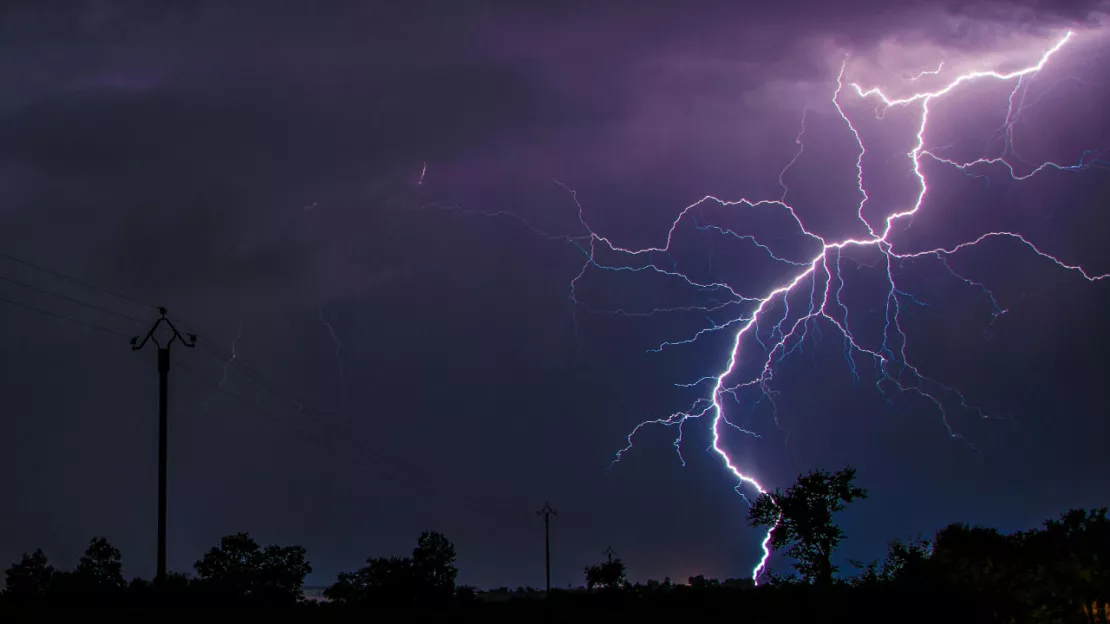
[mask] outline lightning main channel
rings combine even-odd
[[[897,287],[894,276],[894,261],[933,255],[947,267],[946,257],[994,237],[1015,240],[1064,269],[1076,272],[1089,282],[1105,279],[1108,275],[1094,275],[1079,266],[1066,263],[1045,252],[1020,234],[1009,232],[989,232],[971,241],[951,247],[911,252],[897,252],[889,238],[896,221],[912,217],[921,209],[929,187],[920,163],[925,157],[963,170],[1002,164],[1015,180],[1024,180],[1046,169],[1077,170],[1090,166],[1087,152],[1077,165],[1044,162],[1025,175],[1018,175],[1004,156],[961,162],[942,158],[925,148],[930,103],[968,82],[983,80],[1018,81],[1011,95],[1008,125],[1013,115],[1013,97],[1023,79],[1041,70],[1074,36],[1069,31],[1041,56],[1036,64],[1011,72],[975,71],[957,76],[941,88],[896,99],[888,97],[879,87],[866,89],[854,83],[850,85],[860,100],[877,99],[876,115],[881,116],[889,108],[917,106],[920,114],[916,145],[906,155],[920,189],[914,202],[907,209],[889,214],[878,228],[864,216],[864,207],[869,199],[864,182],[863,159],[866,151],[862,137],[841,105],[846,62],[841,68],[831,103],[853,135],[860,151],[856,163],[857,187],[860,197],[857,216],[868,231],[868,237],[829,241],[808,230],[787,200],[788,189],[782,179],[801,154],[805,118],[803,113],[802,130],[796,141],[800,149],[778,177],[784,192],[779,201],[725,201],[709,195],[684,209],[672,223],[664,246],[632,250],[616,246],[608,239],[591,231],[591,243],[604,244],[612,251],[632,257],[669,251],[675,231],[692,210],[708,201],[724,206],[742,205],[751,208],[775,204],[788,212],[802,234],[821,243],[818,253],[804,262],[789,262],[774,255],[766,246],[757,244],[777,260],[801,267],[789,280],[755,301],[754,311],[698,332],[691,340],[660,345],[686,344],[709,332],[737,325],[728,361],[721,373],[686,385],[713,383],[709,397],[700,398],[687,410],[638,424],[628,436],[628,445],[616,453],[615,464],[631,449],[635,434],[651,424],[677,427],[676,447],[681,458],[682,426],[689,420],[709,417],[713,450],[736,479],[738,494],[746,486],[763,495],[767,490],[756,477],[743,471],[722,444],[722,428],[727,426],[749,435],[755,435],[728,420],[723,400],[746,388],[756,388],[767,398],[775,366],[801,342],[812,320],[825,320],[844,336],[846,355],[854,376],[858,376],[852,354],[861,354],[872,361],[879,376],[876,384],[885,395],[885,387],[919,395],[936,406],[951,437],[960,438],[948,422],[944,393],[955,396],[961,406],[983,415],[979,409],[970,405],[958,391],[924,375],[906,356],[908,340],[899,320],[906,300],[917,301]],[[875,248],[884,255],[889,289],[886,299],[885,324],[881,346],[867,347],[855,338],[847,322],[848,308],[840,298],[845,282],[840,272],[841,252],[848,248]],[[756,375],[735,380],[742,344],[749,335],[758,342],[767,357]],[[808,308],[790,323],[789,297],[805,283],[811,288]],[[785,310],[774,322],[768,342],[759,337],[759,324],[777,303]],[[772,527],[762,539],[762,556],[751,572],[756,583],[767,568]],[[986,292],[995,306],[996,316],[1004,313],[986,287],[949,269],[955,277]],[[719,285],[687,281],[699,289],[712,289]],[[943,64],[935,70],[914,75],[914,80],[941,72]],[[751,300],[735,293],[737,302]],[[586,266],[596,263],[592,252]],[[662,274],[670,271],[648,264]],[[742,239],[731,231],[717,229]]]
[[[867,236],[830,241],[810,230],[787,199],[790,191],[783,178],[804,152],[805,111],[796,141],[799,150],[779,174],[782,196],[775,200],[725,200],[708,195],[682,209],[670,225],[663,245],[636,249],[622,247],[589,226],[576,190],[556,181],[572,197],[584,235],[546,234],[515,214],[503,211],[487,213],[436,204],[429,205],[492,217],[510,216],[545,238],[568,242],[581,252],[584,264],[570,282],[569,297],[575,309],[632,316],[679,311],[717,312],[730,309],[742,310],[725,322],[714,322],[685,340],[661,343],[654,351],[691,343],[716,332],[733,331],[730,354],[721,372],[676,386],[686,388],[710,387],[709,392],[696,399],[687,409],[639,423],[628,433],[626,446],[617,451],[610,469],[632,450],[635,435],[649,426],[673,427],[677,433],[673,444],[682,463],[683,427],[692,420],[708,420],[712,439],[708,450],[718,456],[737,482],[734,490],[746,500],[745,489],[762,495],[768,491],[755,475],[745,471],[722,443],[725,426],[752,437],[760,437],[730,419],[724,404],[730,398],[740,404],[740,394],[748,389],[759,393],[755,404],[767,399],[778,422],[771,384],[777,365],[797,349],[820,320],[834,327],[843,336],[845,356],[854,378],[859,379],[857,358],[872,362],[878,391],[890,401],[892,392],[914,394],[935,406],[950,437],[967,442],[948,422],[948,409],[953,404],[981,417],[987,417],[957,390],[926,375],[907,357],[908,338],[900,322],[905,306],[925,304],[898,287],[895,278],[895,263],[932,256],[956,278],[984,292],[993,305],[995,318],[1006,312],[984,284],[957,273],[947,264],[948,257],[988,240],[1004,240],[1018,243],[1045,259],[1092,282],[1106,279],[1110,274],[1095,274],[1045,252],[1019,233],[998,231],[952,246],[913,251],[896,250],[891,235],[896,222],[911,219],[921,208],[930,189],[921,162],[926,159],[967,172],[1001,165],[1014,180],[1025,180],[1045,170],[1076,171],[1106,165],[1093,150],[1085,151],[1077,164],[1042,163],[1020,176],[1006,157],[1012,153],[1013,124],[1025,95],[1015,103],[1016,93],[1075,37],[1070,30],[1043,53],[1035,64],[1005,73],[989,70],[972,71],[955,76],[940,88],[916,92],[903,98],[890,98],[881,88],[843,82],[848,61],[841,66],[830,102],[853,136],[859,151],[855,166],[859,201],[855,217],[866,229]],[[864,181],[864,140],[841,103],[848,86],[860,102],[875,102],[875,115],[880,118],[891,108],[913,109],[918,115],[916,142],[905,156],[919,188],[912,203],[874,223],[864,215],[869,198]],[[943,158],[925,147],[931,104],[969,82],[989,81],[1014,82],[1004,129],[1007,144],[1000,156],[964,162]],[[676,233],[684,221],[693,221],[697,228],[756,246],[773,260],[793,269],[779,284],[760,296],[746,295],[725,282],[700,281],[679,270],[675,261],[659,262],[670,253]],[[592,308],[579,298],[580,285],[589,270],[657,274],[712,296],[708,304],[641,311]],[[878,250],[887,283],[882,337],[874,346],[856,337],[848,323],[849,307],[841,297],[846,281],[841,273],[842,253],[858,249]],[[727,228],[697,223],[695,211],[704,206],[785,211],[797,232],[814,245],[815,255],[790,259],[753,237]],[[740,375],[741,347],[762,350],[763,358],[754,375]],[[757,584],[769,562],[772,527],[761,540],[762,555],[751,572]],[[939,78],[944,64],[912,76],[910,81]],[[797,297],[806,297],[799,307]]]

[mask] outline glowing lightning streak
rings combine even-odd
[[[637,426],[629,437],[629,446],[619,451],[617,460],[631,448],[631,439],[640,428],[648,424],[681,425],[685,420],[711,415],[712,448],[738,481],[737,488],[747,485],[763,495],[766,491],[756,478],[742,471],[721,444],[721,423],[727,424],[721,398],[726,393],[734,395],[739,388],[757,386],[764,390],[772,375],[772,367],[788,352],[788,342],[802,331],[801,339],[810,320],[824,318],[844,333],[849,350],[871,356],[880,374],[879,383],[890,382],[898,389],[918,394],[935,404],[947,420],[941,401],[916,385],[911,386],[902,381],[902,373],[890,374],[888,365],[897,363],[923,383],[928,380],[907,360],[905,335],[899,324],[901,305],[898,298],[908,296],[894,286],[892,261],[928,255],[946,256],[990,238],[1005,237],[1016,239],[1062,268],[1075,271],[1091,281],[1108,277],[1091,275],[1080,267],[1067,264],[1040,250],[1025,238],[1013,233],[994,232],[950,249],[939,248],[915,253],[895,253],[888,238],[896,220],[912,216],[920,209],[927,190],[925,177],[920,167],[921,156],[927,155],[960,168],[1000,161],[992,160],[957,163],[939,159],[924,149],[929,102],[950,92],[963,83],[984,78],[1011,80],[1039,71],[1053,54],[1062,48],[1073,35],[1069,32],[1040,58],[1036,65],[1006,74],[990,71],[978,71],[959,76],[942,89],[915,94],[903,99],[889,99],[877,88],[868,90],[852,85],[861,99],[877,96],[887,108],[920,102],[922,114],[915,147],[908,155],[921,186],[917,199],[910,208],[887,216],[882,232],[878,233],[864,215],[864,206],[868,200],[863,181],[863,158],[865,153],[862,138],[839,104],[844,67],[838,79],[833,104],[856,138],[860,151],[857,161],[857,181],[861,199],[858,216],[869,232],[870,237],[831,243],[819,238],[805,228],[792,207],[785,203],[787,188],[783,181],[786,171],[796,162],[801,149],[778,178],[785,194],[779,204],[791,213],[803,233],[821,241],[821,250],[794,279],[766,294],[736,333],[726,368],[717,376],[708,406],[700,407],[697,402],[689,411],[676,414],[664,420],[648,421]],[[876,247],[887,257],[887,273],[891,285],[887,307],[887,326],[881,350],[869,349],[857,343],[846,323],[846,314],[839,320],[827,310],[834,273],[839,278],[839,254],[844,247]],[[778,331],[778,340],[770,349],[762,370],[755,378],[730,385],[729,379],[736,370],[743,338],[757,332],[757,320],[774,301],[780,300],[787,306],[787,298],[797,286],[809,280],[815,290],[823,283],[823,296],[811,296],[810,310],[786,329]],[[693,206],[683,210],[672,224],[664,247],[639,250],[622,249],[605,238],[594,234],[596,241],[605,243],[611,250],[631,255],[668,251],[675,229]],[[757,581],[765,569],[770,555],[769,530],[762,542],[763,555],[753,571],[753,578]],[[1048,167],[1059,169],[1073,168],[1049,163],[1035,169],[1036,173]],[[837,253],[836,270],[829,266],[829,251]],[[892,332],[899,338],[897,347],[891,344]],[[835,301],[845,310],[837,289]],[[707,198],[726,206],[731,203]],[[776,328],[786,320],[787,312]],[[801,146],[801,133],[797,141]]]
[[[912,82],[920,79],[925,76],[935,76],[939,74],[942,70],[944,66],[943,60],[938,65],[935,70],[925,70],[911,76],[907,80]]]
[[[921,119],[913,149],[907,154],[921,189],[911,207],[888,215],[880,233],[863,212],[869,198],[863,180],[864,143],[861,136],[839,103],[846,64],[842,66],[831,102],[855,138],[860,151],[856,163],[860,202],[856,216],[869,232],[867,237],[830,243],[807,229],[786,199],[789,190],[783,179],[802,154],[805,118],[796,141],[800,148],[778,177],[783,193],[779,201],[725,201],[709,195],[683,209],[671,224],[664,245],[639,249],[624,249],[588,226],[575,191],[560,183],[576,204],[579,221],[589,235],[576,237],[551,235],[538,230],[516,215],[510,215],[545,237],[570,242],[586,256],[581,269],[571,281],[570,298],[577,307],[578,284],[590,267],[613,271],[650,271],[681,281],[698,290],[722,294],[731,304],[753,304],[755,309],[723,324],[714,322],[688,340],[664,343],[658,348],[689,343],[702,335],[738,325],[725,369],[715,376],[704,377],[679,387],[694,388],[713,379],[710,396],[697,399],[687,410],[638,424],[628,435],[628,445],[617,452],[613,465],[632,449],[634,436],[647,425],[674,427],[679,431],[674,443],[681,459],[683,425],[689,420],[710,416],[712,439],[710,449],[717,454],[737,481],[736,491],[747,500],[740,488],[747,486],[763,495],[768,490],[752,475],[745,473],[722,446],[722,424],[758,438],[727,419],[723,403],[725,394],[738,400],[741,389],[755,388],[775,406],[770,385],[776,365],[801,345],[812,322],[826,320],[844,336],[846,354],[854,379],[858,377],[853,353],[871,359],[877,374],[876,387],[886,396],[883,384],[927,400],[937,408],[951,437],[961,438],[949,425],[944,402],[924,386],[928,383],[958,398],[962,408],[986,417],[954,389],[922,374],[907,358],[907,337],[899,322],[904,301],[925,305],[895,285],[894,263],[930,255],[937,258],[953,276],[988,293],[997,315],[1004,312],[984,285],[951,271],[945,258],[989,239],[1013,239],[1061,268],[1078,273],[1089,282],[1106,279],[1109,275],[1094,275],[1077,265],[1068,264],[1037,248],[1031,241],[1016,233],[994,231],[953,247],[896,254],[889,238],[895,221],[913,216],[920,209],[928,189],[921,163],[923,156],[964,170],[981,165],[1004,164],[1015,180],[1025,179],[1045,169],[1078,170],[1092,166],[1085,160],[1093,151],[1087,150],[1077,166],[1044,163],[1028,175],[1018,176],[1003,158],[960,163],[938,157],[924,148],[930,102],[975,79],[1014,80],[1036,73],[1074,36],[1069,31],[1033,65],[1013,72],[977,71],[958,76],[941,89],[916,93],[903,99],[890,99],[879,88],[864,89],[855,84],[851,85],[861,100],[874,97],[881,102],[875,113],[881,117],[886,108],[921,103]],[[699,206],[712,202],[722,207],[778,207],[786,210],[801,233],[819,245],[819,251],[806,261],[788,261],[751,237],[741,236],[723,228],[700,227],[756,244],[774,259],[803,269],[761,298],[745,297],[726,284],[696,282],[679,271],[672,260],[668,269],[656,265],[655,257],[668,255],[673,238],[682,221]],[[849,248],[874,248],[883,254],[889,286],[881,346],[870,348],[858,342],[848,325],[847,307],[840,297],[844,284],[840,269],[842,251]],[[751,335],[767,354],[760,371],[750,379],[735,381],[742,341]],[[802,283],[809,283],[809,308],[791,322],[791,296]],[[599,248],[631,258],[646,258],[646,263],[636,266],[622,266],[598,261]],[[759,334],[759,321],[773,306],[781,304],[783,311],[771,328],[769,345]],[[761,541],[763,554],[751,573],[757,584],[769,561],[772,527]],[[915,78],[939,73],[942,66],[933,71],[919,73]],[[720,302],[702,310],[720,310]]]
[[[231,344],[229,359],[224,362],[222,376],[218,386],[222,388],[228,377],[230,367],[237,358],[236,345],[241,336],[242,330],[242,325],[240,324],[237,329],[237,333]]]
[[[341,354],[342,345],[338,338],[334,328],[325,318],[323,306],[318,309],[318,318],[327,330],[335,346],[335,357],[337,368],[339,373],[342,392],[339,403],[341,405],[346,398],[348,393],[348,389]]]
[[[778,177],[778,182],[783,191],[779,201],[784,203],[789,192],[789,189],[784,180],[784,177],[787,172],[798,160],[802,155],[804,151],[804,145],[802,138],[805,133],[805,125],[808,109],[803,109],[800,125],[801,126],[798,134],[795,139],[795,143],[799,148],[793,157],[782,170]]]

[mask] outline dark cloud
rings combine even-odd
[[[1090,22],[1099,3],[698,2],[443,2],[103,2],[5,5],[0,25],[0,249],[169,307],[223,352],[244,325],[237,356],[271,382],[260,388],[233,368],[225,387],[254,405],[246,408],[217,391],[224,361],[203,350],[183,354],[174,378],[176,480],[171,563],[182,569],[220,534],[248,528],[269,539],[304,540],[322,578],[374,554],[401,553],[420,530],[434,525],[458,540],[466,583],[539,583],[533,511],[547,498],[559,509],[557,583],[575,582],[582,565],[615,540],[640,577],[699,573],[742,575],[756,548],[721,470],[691,427],[687,471],[680,470],[666,433],[648,432],[630,463],[604,477],[603,470],[633,423],[683,406],[673,387],[717,365],[724,342],[640,357],[653,341],[680,336],[704,318],[571,317],[567,283],[581,267],[579,251],[535,237],[519,223],[422,208],[433,202],[483,210],[511,210],[554,233],[580,233],[575,204],[553,177],[576,189],[590,223],[625,244],[659,244],[678,210],[707,193],[728,197],[780,197],[779,172],[792,157],[802,109],[810,105],[807,154],[789,179],[809,217],[832,229],[854,190],[852,139],[828,101],[844,57],[935,62],[940,51],[962,60],[1003,44],[1020,47],[1049,29]],[[40,544],[61,558],[75,553],[94,530],[119,536],[132,572],[150,574],[149,468],[153,359],[22,312],[5,309],[3,390],[18,417],[0,447],[7,471],[35,462],[46,467],[12,487],[24,514],[0,522],[0,559]],[[1043,424],[993,434],[991,462],[952,448],[934,412],[903,404],[895,415],[867,383],[851,387],[839,341],[825,338],[782,372],[781,418],[791,430],[790,445],[752,444],[744,459],[780,483],[798,469],[852,460],[892,510],[856,521],[862,556],[878,555],[884,540],[969,515],[1019,524],[1049,508],[1090,500],[1099,483],[1069,474],[1057,446],[1098,438],[1098,427],[1077,415],[1066,429]],[[1003,413],[1088,413],[1104,396],[1084,381],[1100,368],[1082,365],[1106,338],[1084,334],[1104,296],[1068,282],[1026,288],[985,255],[968,264],[989,274],[1018,311],[991,325],[992,340],[983,339],[984,302],[943,308],[948,328],[923,312],[912,321],[935,356],[921,356]],[[1090,203],[1105,181],[1065,196],[1052,194],[1062,177],[1032,191],[993,180],[990,195],[965,176],[952,175],[943,217],[970,231],[991,220]],[[724,262],[759,289],[775,276],[751,270],[747,258],[696,240],[684,241],[707,273]],[[1105,232],[1098,222],[1058,216],[1045,240],[1089,258],[1100,248],[1076,232]],[[1038,329],[1039,319],[1062,300],[1085,302],[1057,332]],[[1043,389],[1017,362],[1073,361]],[[991,489],[1011,468],[1030,481],[1025,503]],[[1060,130],[1051,136],[1063,155],[1098,133]],[[913,194],[900,182],[876,191],[876,211]],[[893,163],[913,132],[873,144]],[[922,217],[913,235],[951,234],[946,221]],[[81,316],[129,334],[143,329],[119,317]],[[151,311],[99,294],[97,301],[142,316]],[[42,334],[60,351],[44,354],[26,337]],[[340,378],[335,343],[318,315],[322,307],[340,342]],[[1095,119],[1099,109],[1094,99],[1072,119]],[[60,290],[78,287],[44,278],[41,285]],[[601,280],[582,286],[602,292],[615,287]],[[956,351],[973,342],[982,359]]]

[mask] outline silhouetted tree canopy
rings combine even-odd
[[[937,622],[946,620],[1016,624],[1110,623],[1110,523],[1106,509],[1071,510],[1031,530],[1005,533],[996,529],[955,523],[940,529],[932,539],[893,540],[884,559],[867,564],[857,577],[834,579],[829,557],[843,536],[834,523],[834,514],[866,493],[853,485],[854,472],[849,469],[836,473],[818,472],[803,476],[784,493],[772,492],[757,500],[750,511],[753,524],[773,527],[772,544],[795,557],[806,584],[775,577],[755,588],[752,579],[716,579],[696,574],[684,586],[665,581],[629,584],[624,562],[616,559],[585,568],[585,588],[542,592],[527,586],[479,593],[468,587],[456,587],[455,546],[440,533],[423,532],[409,557],[370,557],[361,569],[343,574],[324,594],[332,603],[313,606],[299,599],[309,567],[302,547],[260,546],[245,533],[226,536],[194,564],[199,578],[173,573],[156,583],[139,579],[124,583],[120,552],[104,538],[94,538],[72,571],[53,569],[40,549],[26,555],[6,570],[0,621],[52,621],[50,613],[85,615],[72,609],[93,604],[105,620],[128,621],[128,613],[143,621],[156,621],[143,608],[283,607],[300,621],[348,621],[330,614],[352,606],[399,607],[415,614],[428,607],[436,610],[437,621],[453,621],[443,607],[473,609],[476,621],[543,619],[527,609],[577,607],[593,615],[597,607],[616,606],[631,619],[655,614],[662,608],[676,609],[666,620],[687,621],[698,613],[742,613],[753,621],[796,622],[829,621]],[[253,612],[243,611],[243,619],[258,619]]]
[[[868,497],[865,490],[853,485],[856,470],[847,467],[835,473],[818,470],[798,477],[797,481],[784,492],[777,490],[760,495],[749,510],[749,521],[752,526],[772,527],[770,546],[777,551],[786,548],[786,554],[795,560],[794,568],[808,582],[830,586],[837,567],[832,564],[830,556],[843,538],[843,531],[835,524],[833,516],[854,500]]]
[[[412,559],[407,557],[371,557],[366,560],[367,565],[354,572],[340,573],[337,582],[324,591],[324,595],[330,600],[352,604],[362,604],[376,602],[394,604],[415,602],[415,578]]]
[[[929,584],[947,591],[955,591],[993,605],[996,612],[1015,618],[1029,618],[1035,621],[1068,621],[1085,612],[1092,621],[1092,612],[1097,611],[1105,615],[1110,601],[1110,525],[1104,508],[1095,510],[1070,510],[1058,518],[1046,521],[1042,529],[1003,534],[993,528],[971,527],[965,524],[952,524],[938,532],[933,547],[933,555],[924,566],[925,573],[911,579],[919,585]],[[895,576],[903,581],[904,573]]]
[[[625,565],[619,557],[609,561],[585,567],[585,577],[587,589],[591,591],[599,586],[609,590],[617,590],[625,583],[626,569]]]
[[[1103,621],[1110,621],[1110,521],[1107,517],[1107,507],[1091,510],[1074,509],[1062,514],[1059,519],[1046,520],[1043,530],[1035,533],[1026,546],[1036,554],[1029,558],[1042,561],[1040,567],[1045,570],[1045,582],[1033,585],[1039,589],[1040,603],[1048,596],[1057,596],[1063,599],[1061,609],[1064,613],[1073,612],[1076,606],[1081,606],[1090,619],[1092,611],[1103,611]]]
[[[416,579],[416,585],[420,591],[422,600],[442,603],[450,600],[454,594],[457,575],[458,571],[454,564],[456,557],[454,545],[441,533],[425,531],[420,537],[412,555],[413,569]]]
[[[708,579],[703,575],[696,575],[687,579],[687,585],[693,589],[712,589],[720,585],[719,580],[710,578]]]
[[[262,548],[245,532],[222,537],[220,545],[209,550],[194,566],[199,578],[209,590],[227,600],[249,600],[257,602],[294,602],[303,597],[302,589],[305,577],[312,569],[306,558],[305,548],[298,546],[284,547],[273,545]]]
[[[90,544],[81,558],[75,571],[75,575],[96,592],[118,591],[127,586],[122,574],[121,552],[105,538],[101,537],[91,539]]]
[[[49,585],[55,570],[49,564],[46,556],[41,549],[36,549],[32,554],[23,553],[20,561],[12,564],[6,571],[5,583],[5,597],[11,600],[19,602],[31,602],[41,600],[46,597]]]
[[[905,584],[919,583],[924,581],[928,572],[928,565],[933,552],[932,544],[928,541],[922,539],[904,540],[895,539],[890,543],[887,556],[882,565],[882,579],[889,581],[893,581]]]
[[[420,604],[424,605],[445,604],[455,596],[457,569],[454,564],[456,558],[454,546],[442,533],[425,531],[420,537],[411,557],[371,557],[366,560],[367,565],[354,572],[340,574],[337,582],[323,592],[329,600],[351,604]]]

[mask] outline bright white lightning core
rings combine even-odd
[[[710,424],[711,446],[737,481],[736,490],[742,497],[746,489],[765,494],[766,488],[755,476],[744,471],[722,443],[722,427],[727,426],[747,435],[756,436],[729,420],[724,403],[728,396],[739,402],[741,390],[752,389],[775,406],[770,384],[777,364],[805,340],[811,322],[826,321],[841,333],[852,374],[858,378],[855,356],[872,361],[877,378],[876,387],[885,394],[891,390],[918,395],[935,405],[950,436],[961,438],[949,425],[946,404],[954,400],[960,407],[984,416],[956,390],[927,376],[907,358],[907,337],[900,323],[903,302],[916,300],[897,286],[894,272],[897,261],[928,256],[935,257],[956,278],[987,293],[998,315],[1004,313],[986,287],[951,270],[947,257],[989,239],[1007,239],[1020,243],[1043,258],[1092,282],[1107,278],[1057,259],[1017,232],[993,231],[949,248],[908,251],[896,250],[891,235],[895,222],[908,219],[921,210],[929,188],[921,164],[925,158],[965,171],[990,166],[1004,166],[1014,180],[1023,180],[1048,169],[1076,171],[1107,164],[1086,151],[1076,165],[1043,162],[1026,175],[1018,176],[1005,156],[1012,151],[1012,128],[1022,101],[1015,98],[1027,78],[1041,70],[1075,36],[1069,31],[1046,50],[1035,64],[1011,72],[973,71],[956,76],[940,88],[899,98],[888,97],[882,89],[843,83],[847,63],[841,66],[831,103],[859,145],[855,181],[860,196],[856,217],[866,227],[867,237],[827,240],[810,230],[787,200],[789,191],[782,178],[804,151],[805,115],[797,139],[799,150],[778,176],[784,192],[779,199],[754,201],[746,199],[727,201],[709,195],[684,208],[671,224],[663,246],[634,249],[621,247],[589,227],[575,191],[559,183],[574,199],[585,235],[554,235],[541,231],[510,212],[480,213],[486,216],[510,216],[544,237],[573,243],[586,259],[569,287],[573,304],[589,309],[578,298],[580,282],[590,268],[608,271],[653,273],[679,280],[718,299],[713,305],[652,310],[656,312],[687,310],[717,312],[738,304],[746,310],[725,323],[715,323],[683,341],[662,343],[658,349],[690,343],[712,332],[735,331],[728,360],[719,373],[680,387],[711,386],[711,390],[683,411],[640,423],[629,433],[627,446],[616,452],[615,465],[632,449],[634,435],[651,424],[677,428],[674,444],[682,462],[683,426],[691,420],[706,418]],[[812,241],[819,250],[813,257],[794,260],[783,258],[758,239],[721,227],[694,223],[698,227],[756,246],[777,262],[796,269],[783,283],[758,297],[743,295],[727,283],[698,281],[679,271],[673,261],[656,263],[671,251],[672,241],[681,223],[694,219],[693,211],[700,206],[715,204],[720,207],[765,208],[786,210],[798,232]],[[915,201],[872,224],[863,213],[869,199],[864,180],[864,140],[841,105],[847,94],[861,101],[874,101],[878,117],[894,106],[916,111],[920,116],[915,146],[905,155],[919,187]],[[1000,157],[960,162],[938,156],[925,147],[931,103],[970,83],[980,81],[1013,82],[1006,121],[1007,151]],[[848,307],[841,297],[845,284],[840,268],[842,250],[867,247],[883,254],[887,286],[884,327],[880,344],[872,345],[854,335],[848,323]],[[762,555],[751,572],[757,584],[770,558],[770,529],[762,539]],[[754,375],[740,378],[739,360],[757,361],[751,350],[763,351],[762,365]],[[913,75],[909,81],[939,78],[945,66],[941,63],[936,69]],[[809,290],[807,304],[799,306],[793,298]],[[623,259],[627,262],[605,261],[598,254]],[[623,310],[607,310],[625,315],[641,315]]]
[[[1018,83],[1011,94],[1008,121],[1013,117],[1014,97],[1023,78],[1040,70],[1074,35],[1069,31],[1044,53],[1036,64],[1012,72],[976,71],[957,76],[940,89],[918,92],[901,99],[888,98],[880,88],[865,89],[856,84],[850,85],[859,99],[876,98],[880,113],[892,107],[919,107],[920,119],[916,145],[906,156],[921,187],[916,199],[908,208],[888,215],[879,228],[864,217],[864,207],[869,198],[863,180],[864,143],[841,105],[845,64],[841,68],[832,103],[860,146],[856,164],[858,188],[861,198],[857,214],[870,235],[865,238],[829,241],[808,230],[786,199],[757,201],[724,201],[710,195],[685,208],[672,223],[664,246],[642,249],[624,249],[590,230],[588,260],[574,282],[581,278],[589,266],[611,270],[629,270],[625,267],[599,265],[595,253],[599,246],[619,254],[634,256],[668,253],[675,230],[693,209],[710,201],[725,206],[777,206],[787,210],[802,233],[820,243],[820,252],[805,262],[791,262],[777,256],[752,237],[711,226],[720,233],[758,245],[774,259],[800,267],[788,282],[755,299],[741,295],[724,284],[697,283],[672,269],[657,267],[651,260],[644,269],[679,277],[698,288],[724,290],[738,302],[753,302],[754,310],[729,322],[700,331],[689,340],[662,345],[686,344],[706,333],[737,326],[728,362],[720,373],[689,385],[712,383],[712,391],[684,411],[639,424],[628,436],[628,445],[617,453],[615,464],[632,448],[632,438],[646,425],[674,426],[678,431],[675,444],[681,458],[682,426],[691,419],[710,418],[713,449],[738,481],[737,490],[742,496],[745,486],[762,494],[767,490],[755,477],[739,468],[721,442],[722,426],[729,426],[745,434],[754,435],[728,420],[723,402],[727,395],[738,399],[737,393],[744,388],[758,388],[767,398],[774,367],[805,335],[810,321],[824,319],[842,333],[848,351],[870,357],[878,374],[880,391],[883,383],[900,391],[918,394],[932,402],[939,410],[950,435],[960,437],[948,425],[942,393],[955,394],[962,406],[972,409],[958,392],[924,375],[906,356],[907,340],[899,322],[902,299],[910,296],[898,289],[893,273],[896,260],[932,255],[944,262],[947,256],[991,238],[1004,237],[1018,241],[1045,258],[1092,281],[1104,279],[1108,275],[1092,275],[1080,267],[1067,264],[1042,251],[1019,233],[991,232],[950,249],[941,248],[905,253],[895,250],[889,238],[895,222],[912,216],[921,208],[929,187],[920,164],[925,157],[962,169],[995,164],[1006,166],[1014,179],[1025,179],[1045,169],[1080,169],[1089,166],[1084,162],[1066,166],[1046,161],[1026,176],[1018,176],[1004,158],[983,158],[970,162],[957,162],[936,156],[925,147],[930,103],[969,82],[981,80],[1013,81]],[[840,274],[840,251],[850,247],[874,247],[885,257],[889,288],[882,344],[873,348],[858,341],[847,324],[847,307],[840,298],[845,283]],[[745,342],[751,336],[766,355],[760,372],[750,378],[734,379]],[[805,283],[812,289],[807,309],[790,322],[790,295]],[[757,583],[770,558],[770,529],[761,542],[763,554],[751,573]],[[768,321],[773,325],[770,345],[758,336],[760,323]],[[784,175],[801,154],[805,117],[798,139],[799,151],[783,171]],[[777,302],[785,310],[780,317],[765,319]],[[918,73],[913,79],[940,73],[942,64],[935,71]],[[978,283],[953,273],[968,284],[984,288]]]

